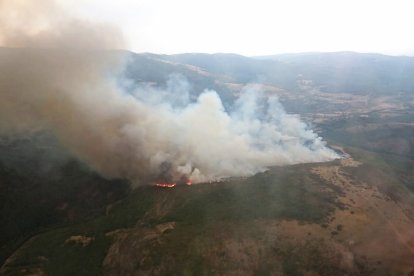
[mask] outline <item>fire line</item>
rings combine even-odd
[[[176,186],[176,183],[156,183],[155,186],[165,188],[172,188]]]

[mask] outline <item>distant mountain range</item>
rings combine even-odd
[[[249,57],[233,54],[212,54],[192,53],[175,55],[139,54],[126,51],[107,51],[107,55],[119,55],[126,58],[127,64],[119,76],[119,82],[128,92],[140,87],[166,87],[172,73],[187,78],[193,99],[205,89],[215,89],[225,104],[234,100],[244,85],[259,82],[265,92],[277,95],[287,112],[297,114],[330,144],[345,153],[347,158],[330,162],[270,168],[268,172],[245,178],[233,178],[220,182],[164,189],[144,186],[131,192],[128,181],[120,179],[107,180],[75,157],[48,131],[39,131],[22,135],[0,135],[0,274],[10,275],[33,274],[67,275],[174,274],[265,274],[269,272],[288,275],[314,274],[319,275],[375,275],[379,273],[405,275],[414,273],[413,235],[414,221],[414,77],[414,58],[348,52],[287,54],[257,57]],[[0,62],[11,55],[25,55],[30,63],[30,50],[0,48]]]
[[[247,57],[235,54],[213,54],[193,53],[173,55],[139,54],[131,53],[132,58],[127,71],[128,75],[137,80],[149,80],[157,82],[163,82],[168,73],[180,73],[186,76],[191,80],[195,78],[197,85],[201,83],[204,88],[221,89],[217,83],[217,79],[227,82],[244,83],[261,83],[274,85],[284,89],[296,91],[300,90],[302,82],[306,81],[324,92],[332,93],[373,94],[381,94],[410,93],[414,91],[414,79],[412,75],[414,68],[414,58],[405,56],[390,56],[379,54],[369,54],[350,52],[331,52],[329,53],[312,53],[284,54],[271,56],[253,57]]]

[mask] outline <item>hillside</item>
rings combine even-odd
[[[105,215],[89,222],[47,232],[34,237],[8,259],[2,270],[5,275],[17,273],[46,273],[56,275],[94,275],[102,273],[106,275],[144,274],[156,275],[175,274],[208,274],[220,272],[226,274],[253,274],[271,272],[275,275],[313,273],[321,275],[345,274],[362,275],[382,273],[409,273],[413,268],[414,255],[412,249],[414,218],[412,197],[407,196],[406,189],[396,182],[387,182],[387,171],[391,168],[385,164],[377,165],[379,156],[349,148],[352,154],[358,156],[359,160],[348,158],[330,163],[273,168],[266,172],[247,179],[233,179],[222,182],[165,189],[152,187],[143,187],[135,190],[128,198],[110,206]]]
[[[29,237],[50,227],[77,223],[104,213],[106,205],[126,196],[130,189],[129,184],[123,180],[107,180],[102,177],[65,151],[49,133],[37,132],[30,136],[4,137],[0,140],[0,226],[0,257],[1,263],[23,242]]]
[[[208,275],[212,274],[235,275],[408,275],[414,272],[414,105],[413,58],[343,52],[339,53],[310,53],[251,58],[233,54],[191,54],[173,55],[137,54],[123,51],[105,53],[125,57],[127,68],[116,78],[129,94],[140,88],[180,89],[168,86],[172,76],[185,84],[192,100],[205,89],[214,89],[223,98],[224,108],[228,108],[246,84],[258,82],[266,95],[277,95],[287,112],[297,114],[345,158],[330,162],[274,167],[250,177],[225,179],[215,182],[169,188],[152,187],[152,181],[131,190],[130,183],[121,179],[105,179],[64,148],[52,134],[40,131],[22,136],[0,136],[0,251],[2,263],[0,275]],[[20,50],[0,49],[0,57]]]
[[[399,56],[395,57],[377,54],[364,54],[349,52],[335,52],[331,53],[312,53],[277,55],[252,58],[231,54],[184,54],[163,57],[169,60],[196,66],[218,75],[227,75],[239,83],[258,82],[275,85],[284,89],[299,90],[300,82],[309,81],[316,87],[320,88],[323,92],[334,93],[370,94],[409,93],[413,91],[414,81],[411,77],[411,73],[414,69],[414,57]]]

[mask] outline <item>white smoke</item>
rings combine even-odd
[[[276,97],[266,97],[258,87],[247,86],[230,110],[226,111],[217,92],[205,90],[197,99],[190,99],[189,84],[179,76],[172,76],[164,90],[143,85],[131,93],[122,90],[112,76],[124,67],[124,55],[103,51],[107,48],[120,47],[121,36],[114,28],[68,17],[51,1],[0,0],[0,45],[25,49],[0,49],[0,132],[8,134],[12,131],[23,132],[33,129],[49,129],[75,155],[106,177],[128,178],[135,183],[145,183],[156,178],[167,167],[173,180],[178,179],[184,174],[189,176],[194,182],[216,179],[223,177],[250,175],[263,170],[268,166],[333,160],[337,156],[319,137],[295,116],[286,114]],[[36,28],[24,28],[30,17],[32,11],[35,15]]]
[[[168,87],[182,87],[178,90],[138,89],[135,93],[135,100],[141,104],[150,107],[150,111],[159,121],[157,125],[149,124],[142,127],[148,130],[149,140],[152,136],[156,139],[162,138],[156,144],[155,152],[151,152],[148,157],[154,170],[164,162],[169,162],[177,175],[184,173],[189,175],[193,181],[206,181],[231,176],[247,176],[265,170],[268,166],[327,161],[338,158],[337,154],[327,147],[320,137],[306,126],[297,116],[287,114],[275,96],[266,96],[257,85],[247,86],[241,91],[241,95],[234,104],[231,112],[226,112],[217,92],[207,90],[200,94],[196,101],[190,102],[186,88],[190,86],[177,76],[173,76]],[[175,101],[179,97],[181,105],[177,105]]]

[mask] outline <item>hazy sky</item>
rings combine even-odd
[[[110,21],[118,25],[124,32],[130,50],[138,52],[172,53],[193,52],[232,52],[247,55],[263,55],[290,52],[315,51],[334,51],[347,50],[363,52],[379,52],[389,54],[403,54],[414,55],[414,38],[413,34],[414,20],[414,1],[406,0],[377,1],[365,0],[294,0],[276,1],[256,0],[252,1],[220,0],[135,0],[94,0],[66,1],[62,0],[69,9],[87,18]]]

